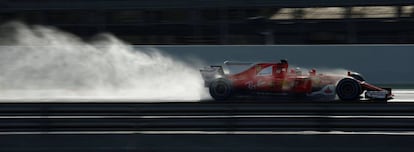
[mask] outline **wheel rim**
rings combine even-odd
[[[214,87],[214,91],[219,95],[224,95],[226,92],[227,88],[224,84],[220,83],[219,83]]]
[[[230,97],[232,92],[232,87],[230,83],[228,83],[228,80],[224,80],[218,79],[211,83],[210,87],[209,88],[210,94],[214,99],[219,100],[224,100]]]
[[[353,96],[354,93],[355,95],[355,90],[356,90],[354,86],[352,84],[348,83],[347,83],[345,84],[341,87],[341,89],[343,94],[348,97]]]
[[[350,78],[346,78],[344,79],[343,79],[339,82],[336,91],[337,89],[337,94],[341,100],[355,100],[359,97],[361,90],[361,88],[356,80]]]

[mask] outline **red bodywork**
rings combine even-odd
[[[226,75],[227,79],[231,80],[234,89],[239,90],[249,90],[261,92],[285,93],[302,94],[310,93],[324,86],[332,84],[333,86],[340,79],[345,76],[332,76],[320,74],[316,74],[316,70],[312,70],[307,74],[303,74],[295,69],[289,70],[288,67],[288,63],[281,62],[283,63],[258,63],[244,71],[236,74],[230,75]]]

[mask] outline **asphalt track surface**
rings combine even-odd
[[[101,97],[97,98],[91,97],[75,97],[53,98],[42,98],[22,97],[18,97],[8,98],[0,97],[0,103],[21,103],[32,102],[36,103],[49,102],[90,102],[146,102],[155,103],[160,102],[158,103],[171,102],[215,102],[211,98],[198,100],[190,100],[164,99],[147,99],[125,98],[121,98]],[[303,99],[281,98],[266,97],[257,99],[258,98],[247,97],[249,98],[241,98],[233,99],[226,102],[286,102],[313,102],[314,100]],[[414,89],[393,89],[394,98],[387,101],[388,102],[414,102]],[[327,100],[324,99],[315,101],[319,102],[338,102],[338,100],[333,100],[329,99]],[[361,102],[370,102],[363,98],[362,97]]]
[[[3,108],[8,104],[23,105],[29,103],[29,108],[22,108],[30,111],[30,106],[51,102],[57,106],[61,102],[67,104],[87,105],[111,103],[113,107],[108,105],[109,109],[116,109],[115,102],[122,102],[126,104],[148,102],[156,109],[160,108],[157,104],[166,106],[160,109],[170,111],[162,115],[152,113],[147,114],[140,113],[136,116],[129,116],[122,114],[114,116],[112,112],[94,113],[94,108],[90,109],[91,114],[87,115],[83,112],[79,114],[60,113],[59,107],[54,113],[53,107],[39,106],[45,110],[32,113],[11,113],[3,112],[0,136],[0,151],[28,151],[45,152],[68,151],[83,151],[87,152],[100,151],[123,151],[127,152],[140,151],[165,152],[180,152],[193,151],[206,152],[229,151],[241,151],[245,152],[256,151],[270,152],[277,151],[308,151],[327,152],[360,151],[385,152],[393,151],[412,152],[414,137],[414,90],[397,90],[393,90],[396,99],[388,100],[390,104],[382,103],[376,103],[372,106],[368,103],[355,105],[350,104],[347,111],[351,109],[350,113],[336,113],[328,107],[344,108],[345,103],[334,104],[322,102],[317,102],[319,110],[315,112],[299,114],[294,113],[278,114],[267,113],[262,111],[258,114],[250,114],[236,113],[241,107],[227,106],[224,102],[222,106],[235,111],[226,111],[222,113],[212,113],[200,114],[205,107],[198,107],[199,103],[190,103],[193,107],[170,109],[168,105],[177,105],[201,101],[151,101],[131,99],[118,100],[114,99],[24,99],[4,100]],[[291,127],[279,129],[267,129],[264,125],[280,126],[280,120],[286,120],[286,123],[294,123],[298,124],[307,123],[311,125],[315,123],[328,126],[326,129],[318,125],[317,128],[297,128]],[[204,130],[191,124],[199,122],[202,124],[207,123],[221,123],[225,129],[217,130]],[[178,125],[189,124],[189,129],[176,127],[169,127],[162,129],[154,129],[141,127],[152,123],[159,124]],[[315,108],[313,103],[302,101],[286,102],[291,107],[309,106]],[[254,126],[261,125],[262,130],[239,129],[235,126],[249,123]],[[70,127],[62,130],[52,128],[61,125],[77,126],[73,123],[80,123],[87,129],[74,129]],[[251,104],[266,109],[266,106],[261,106],[259,101],[241,101],[241,104]],[[29,127],[22,130],[7,127],[8,122],[12,126],[20,125]],[[372,108],[366,114],[357,110],[352,112],[354,108],[368,108]],[[350,128],[338,128],[328,127],[346,123]],[[194,108],[199,108],[194,112],[181,114],[180,109],[192,110]],[[43,127],[34,129],[30,126],[38,127],[36,123],[47,124]],[[119,129],[115,127],[126,123],[127,129]],[[68,109],[78,111],[82,109],[74,107]],[[219,103],[215,108],[221,109]],[[256,107],[243,106],[248,109]],[[212,119],[215,121],[199,121]],[[120,119],[126,120],[119,124]],[[132,129],[128,128],[132,122]],[[136,110],[140,108],[129,107]],[[205,103],[199,105],[210,105]],[[375,104],[378,108],[373,108]],[[383,127],[375,128],[382,125]]]

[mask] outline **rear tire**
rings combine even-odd
[[[213,80],[210,85],[209,88],[210,95],[216,100],[225,100],[231,97],[233,93],[233,90],[232,85],[230,81],[224,78],[219,78],[214,80]]]
[[[344,101],[357,100],[359,99],[361,93],[361,89],[362,90],[360,85],[359,82],[351,78],[345,78],[341,80],[340,80],[337,85],[336,88],[336,92],[339,98]]]

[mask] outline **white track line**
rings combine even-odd
[[[0,136],[3,135],[49,135],[47,134],[54,135],[78,135],[109,134],[107,135],[114,134],[122,134],[126,135],[131,134],[131,135],[136,134],[146,134],[169,135],[179,135],[177,134],[184,135],[386,135],[409,136],[414,136],[414,131],[401,132],[397,131],[393,132],[379,131],[354,132],[338,131],[330,131],[326,132],[316,131],[59,131],[41,132],[37,132],[23,131],[21,132],[0,132]]]
[[[218,115],[214,115],[212,116],[0,116],[0,119],[99,119],[118,118],[139,119],[145,119],[178,118],[336,118],[340,119],[345,118],[360,118],[381,119],[386,118],[397,119],[401,118],[408,119],[414,119],[414,116],[408,116],[404,115],[396,116],[366,116],[362,115],[358,116],[336,115],[332,116],[320,115],[238,115],[232,116]]]

